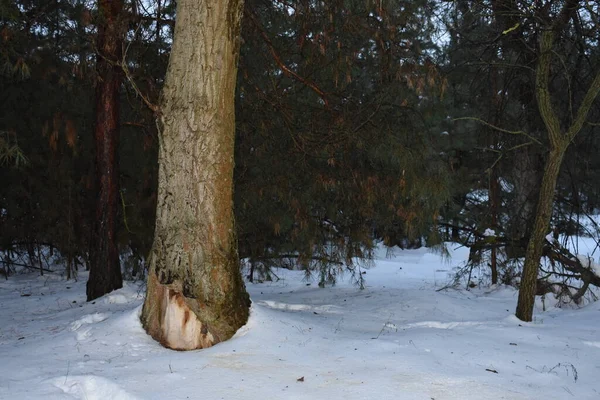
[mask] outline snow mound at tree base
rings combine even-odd
[[[117,384],[110,380],[101,376],[89,375],[81,375],[77,376],[64,376],[54,379],[52,383],[66,394],[70,395],[72,398],[80,400],[104,400],[108,399],[117,400],[138,400],[138,398],[128,393]]]

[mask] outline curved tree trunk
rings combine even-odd
[[[550,72],[550,67],[555,34],[565,27],[570,19],[569,15],[573,12],[579,2],[573,0],[569,0],[564,5],[552,28],[542,32],[540,42],[540,55],[536,69],[536,95],[539,111],[546,127],[551,149],[544,171],[538,202],[536,218],[527,249],[519,293],[516,316],[523,321],[532,321],[538,272],[544,241],[552,215],[554,192],[564,154],[573,139],[581,129],[585,122],[590,109],[600,93],[600,69],[596,74],[579,107],[573,121],[566,132],[562,131],[558,117],[553,107],[549,88]]]
[[[522,275],[518,301],[516,312],[516,316],[523,321],[530,321],[532,320],[539,266],[544,244],[544,240],[548,230],[552,215],[555,188],[563,158],[566,148],[551,151],[547,160],[540,190],[535,221],[530,239],[528,243]]]
[[[121,17],[123,6],[123,0],[99,0],[99,17],[97,43],[97,62],[98,80],[96,88],[95,159],[96,191],[97,195],[94,231],[90,254],[90,273],[87,285],[87,300],[91,301],[122,286],[122,279],[117,242],[119,183],[118,149],[120,122],[119,94],[123,76],[121,67],[117,64],[121,61],[123,33]]]
[[[151,254],[147,293],[141,319],[147,333],[167,347],[179,350],[206,348],[231,337],[247,320],[249,301],[239,268],[233,213],[233,169],[235,128],[234,97],[239,49],[240,20],[243,0],[179,0],[173,47],[162,97],[161,115],[159,119],[159,184],[155,236]]]

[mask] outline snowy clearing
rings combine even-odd
[[[448,263],[427,249],[397,251],[388,259],[385,250],[380,250],[374,266],[365,273],[367,288],[362,291],[345,281],[325,290],[301,280],[302,272],[278,270],[281,281],[247,285],[253,301],[250,320],[231,340],[206,350],[189,352],[167,351],[145,334],[138,320],[143,294],[138,283],[126,283],[124,288],[92,303],[85,303],[85,273],[78,282],[66,281],[55,275],[40,277],[33,274],[14,276],[0,283],[0,399],[210,399],[436,399],[600,399],[600,302],[578,309],[536,308],[534,323],[524,323],[513,317],[518,293],[510,288],[464,291],[451,290],[435,292],[448,282],[448,273],[467,258],[468,250],[451,248],[452,258]]]

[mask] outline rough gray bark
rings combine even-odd
[[[147,293],[141,319],[147,332],[166,347],[185,350],[209,347],[232,336],[247,321],[249,301],[239,269],[233,214],[233,167],[235,124],[234,97],[239,49],[240,22],[243,5],[243,0],[178,0],[174,40],[162,100],[159,122],[159,184],[155,236],[151,254]]]

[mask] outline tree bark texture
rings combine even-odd
[[[558,116],[553,108],[549,87],[551,59],[555,35],[561,31],[556,27],[561,24],[561,29],[569,20],[564,16],[566,12],[572,13],[577,2],[567,1],[553,27],[542,32],[540,43],[540,55],[536,70],[536,95],[539,111],[546,128],[551,148],[545,167],[538,202],[536,219],[527,248],[516,312],[516,316],[523,321],[532,321],[537,277],[544,244],[544,238],[547,233],[552,214],[554,192],[564,154],[571,142],[581,129],[594,102],[600,92],[600,70],[596,75],[584,97],[571,124],[566,132],[562,132]]]
[[[528,146],[515,152],[514,159],[511,171],[512,180],[515,184],[514,193],[514,220],[511,224],[510,231],[510,236],[518,240],[529,237],[535,221],[535,213],[536,203],[539,196],[540,183],[542,180],[545,160],[541,149]],[[512,254],[518,257],[524,256],[524,254],[519,254],[511,249]]]
[[[523,321],[532,321],[538,273],[540,260],[542,255],[544,242],[551,219],[553,207],[556,184],[560,170],[565,149],[552,150],[547,160],[541,185],[533,230],[527,246],[525,261],[523,269],[516,312],[516,316]]]
[[[118,149],[120,124],[120,101],[119,94],[123,76],[119,62],[121,61],[123,33],[121,18],[123,7],[123,0],[98,0],[99,14],[97,45],[97,66],[98,78],[96,88],[96,116],[94,133],[95,141],[96,210],[95,223],[90,257],[90,273],[87,285],[87,300],[91,301],[122,286],[122,279],[117,242],[119,179]]]
[[[155,236],[150,258],[150,267],[147,292],[141,319],[147,332],[166,347],[179,350],[205,348],[230,338],[247,320],[250,302],[240,273],[233,213],[233,176],[235,123],[234,102],[243,0],[179,0],[172,51],[161,101],[161,114],[159,118],[159,182]]]

